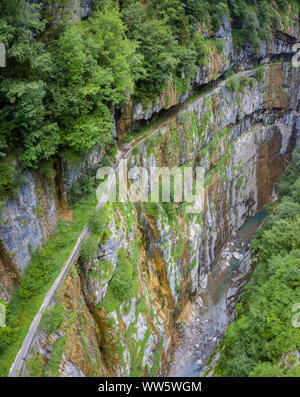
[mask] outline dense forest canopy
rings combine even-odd
[[[118,108],[127,103],[131,95],[135,95],[138,101],[146,102],[153,99],[164,90],[171,73],[182,91],[188,90],[197,72],[197,67],[206,62],[213,36],[221,27],[223,18],[231,18],[236,46],[247,40],[252,45],[253,51],[258,51],[263,40],[271,38],[274,30],[282,25],[284,16],[299,9],[298,2],[285,0],[267,1],[241,0],[208,1],[200,0],[150,0],[146,1],[128,0],[113,1],[109,0],[95,0],[90,17],[81,21],[72,14],[71,0],[58,1],[28,2],[24,0],[0,1],[0,40],[7,48],[7,67],[0,70],[0,194],[2,201],[9,197],[17,184],[16,169],[39,166],[47,172],[48,163],[56,155],[63,152],[65,157],[88,153],[94,146],[107,147],[112,141],[112,107]]]

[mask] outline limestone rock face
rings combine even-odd
[[[204,210],[198,214],[188,214],[180,210],[180,205],[168,206],[161,205],[154,210],[140,202],[136,203],[111,204],[109,209],[110,217],[106,241],[100,241],[97,256],[89,263],[79,263],[81,283],[77,298],[68,304],[68,316],[78,305],[78,299],[85,311],[90,313],[89,322],[84,342],[97,340],[97,373],[106,376],[116,376],[166,374],[177,330],[174,325],[189,318],[187,311],[188,303],[199,286],[206,288],[207,277],[218,255],[230,236],[250,217],[254,215],[277,196],[273,186],[283,171],[296,141],[298,113],[299,74],[290,65],[279,63],[266,66],[265,79],[261,82],[254,79],[254,73],[248,75],[247,88],[234,93],[225,83],[205,94],[157,126],[129,157],[129,167],[142,166],[150,173],[150,168],[154,166],[179,167],[187,163],[204,167],[205,173]],[[78,354],[68,350],[64,352],[61,375],[89,374],[90,368],[80,357],[82,337],[67,333],[67,343],[76,343]],[[127,293],[118,301],[119,292],[125,285],[119,282],[117,291],[113,280],[121,275],[128,282]],[[282,91],[281,86],[294,87]],[[77,369],[70,369],[70,361]],[[145,188],[144,197],[150,192]],[[121,271],[126,268],[126,274]]]
[[[89,16],[94,2],[96,0],[73,0],[69,3],[59,2],[61,1],[53,2],[49,2],[49,0],[32,0],[28,2],[34,3],[41,4],[46,8],[48,14],[52,15],[53,18],[58,20],[61,18],[61,15],[68,15],[71,20],[76,20],[85,18]]]
[[[24,182],[20,187],[17,199],[12,199],[4,204],[3,217],[9,220],[6,225],[0,228],[0,237],[10,255],[16,253],[14,260],[20,270],[25,269],[31,258],[28,243],[34,249],[41,246],[42,242],[52,235],[57,223],[57,213],[62,201],[66,201],[72,186],[87,170],[97,165],[104,155],[103,150],[95,150],[73,162],[62,159],[59,173],[59,197],[53,198],[48,197],[43,205],[43,214],[40,219],[34,214],[34,210],[39,211],[38,197],[34,193],[36,183],[33,176],[29,171],[24,171]],[[206,65],[200,66],[195,81],[195,85],[201,86],[210,82],[218,75],[222,73],[234,64],[243,68],[251,67],[279,55],[291,54],[292,39],[297,40],[299,36],[296,20],[289,32],[288,41],[285,33],[280,34],[273,40],[263,45],[260,53],[254,54],[251,48],[246,43],[240,51],[233,50],[231,27],[228,19],[224,16],[221,27],[214,38],[223,42],[223,51],[219,55],[215,47],[211,49],[211,61]],[[264,93],[264,87],[255,86],[256,91],[242,97],[240,103],[236,103],[234,93],[228,92],[224,95],[224,87],[214,91],[214,106],[218,106],[220,100],[220,120],[208,120],[210,130],[230,124],[234,124],[234,134],[239,134],[253,123],[253,110],[256,109],[256,113],[263,109],[264,95],[268,95],[270,114],[273,107],[281,108],[282,101],[286,100],[284,107],[296,108],[298,97],[293,85],[289,86],[289,95],[285,95],[280,86],[283,81],[281,75],[285,70],[276,71],[274,66],[273,73],[277,81],[276,89],[272,90],[271,77],[268,92]],[[142,122],[151,118],[162,110],[184,102],[190,93],[178,93],[175,88],[173,76],[170,76],[169,84],[166,89],[157,100],[146,106],[135,102],[133,97],[128,105],[122,108],[122,115],[119,120],[115,120],[114,131],[115,136],[118,123],[118,132],[121,137],[129,130],[137,128]],[[93,0],[74,2],[85,10],[90,10]],[[207,111],[200,99],[197,103],[198,112]],[[179,160],[184,161],[194,154],[189,147],[186,155]],[[259,117],[260,121],[265,117],[267,122],[271,116],[266,114]],[[233,102],[236,108],[228,111],[227,107]],[[294,75],[298,72],[294,69],[288,73]],[[243,124],[237,122],[237,116],[243,120]],[[187,112],[180,112],[178,116],[182,115]],[[25,222],[24,228],[21,226]]]
[[[94,2],[94,0],[81,0],[80,5],[80,17],[83,18],[87,17],[90,14],[91,8]]]
[[[61,372],[61,376],[64,377],[84,377],[84,375],[82,371],[76,367],[72,361],[67,361],[62,368]]]
[[[255,70],[237,74],[236,78],[240,83],[237,89],[224,81],[170,115],[151,130],[151,134],[128,155],[129,167],[141,166],[150,174],[151,167],[181,167],[188,164],[204,168],[205,180],[203,210],[198,213],[186,212],[186,205],[164,203],[153,206],[140,202],[112,203],[107,206],[110,220],[104,238],[99,239],[97,255],[90,261],[79,260],[66,279],[58,299],[66,308],[66,315],[58,332],[65,344],[58,372],[60,376],[151,376],[166,374],[177,332],[177,323],[190,317],[184,311],[199,287],[206,288],[208,276],[218,255],[230,236],[249,218],[261,210],[276,197],[275,183],[284,170],[300,132],[299,99],[300,73],[288,63],[279,62],[265,65],[264,79],[255,78]],[[64,160],[57,165],[58,179],[55,186],[47,186],[38,175],[25,171],[17,196],[5,202],[0,214],[8,221],[0,226],[0,276],[7,275],[1,286],[15,285],[16,273],[24,271],[31,258],[31,248],[36,249],[55,232],[61,199],[86,170],[96,165],[103,158],[103,151],[95,151],[72,164]],[[201,86],[213,81],[234,63],[245,69],[268,61],[268,57],[290,54],[291,42],[277,38],[265,44],[259,54],[254,54],[246,44],[241,51],[234,51],[229,21],[225,17],[215,39],[223,42],[223,52],[219,54],[216,47],[211,49],[211,61],[206,65],[200,66],[194,84]],[[157,100],[146,106],[135,102],[133,97],[128,106],[123,108],[118,127],[123,126],[122,133],[139,126],[141,121],[152,119],[154,114],[185,101],[189,93],[177,93],[171,75],[169,85]],[[53,341],[50,337],[43,336],[36,340],[35,350],[47,364]],[[82,2],[85,16],[91,2]],[[288,33],[295,38],[298,34],[295,28]],[[145,197],[150,193],[148,186],[142,191]],[[191,193],[193,187],[187,186],[186,191]],[[45,350],[39,347],[51,346]]]
[[[63,185],[67,195],[68,195],[73,184],[78,181],[80,177],[84,174],[85,171],[96,166],[100,162],[104,155],[104,149],[100,150],[94,150],[86,155],[87,156],[82,156],[78,159],[74,161],[69,161],[65,159],[62,160],[62,175]]]
[[[222,24],[218,32],[215,33],[214,39],[219,40],[222,44],[222,52],[219,54],[215,46],[210,47],[210,61],[205,65],[199,66],[198,72],[192,85],[195,88],[212,82],[232,66],[236,66],[241,69],[248,69],[268,62],[276,57],[284,58],[285,55],[292,54],[292,44],[300,40],[300,35],[297,18],[293,20],[293,24],[289,27],[288,34],[282,26],[282,31],[278,30],[275,38],[266,42],[263,42],[260,51],[255,51],[246,41],[241,49],[234,49],[232,36],[231,23],[229,19],[224,15],[222,20]],[[128,132],[139,128],[142,122],[149,120],[153,115],[157,114],[164,109],[168,109],[172,106],[183,103],[190,95],[190,92],[178,92],[174,85],[173,77],[171,74],[167,89],[151,103],[144,104],[137,103],[133,97],[128,105],[122,108],[122,114],[118,122],[118,133],[121,138]]]
[[[0,275],[3,271],[4,276],[1,278],[0,283],[3,287],[3,292],[0,292],[0,298],[7,300],[4,296],[4,291],[8,291],[4,283],[5,273],[12,272],[17,275],[22,273],[26,268],[31,259],[32,253],[51,237],[55,233],[58,223],[59,216],[61,211],[66,209],[67,203],[67,198],[72,184],[78,180],[86,170],[95,167],[101,160],[104,154],[104,150],[93,151],[93,152],[71,164],[69,162],[57,160],[56,175],[55,180],[47,181],[45,177],[38,172],[32,172],[25,170],[22,174],[22,181],[19,187],[16,195],[4,203],[0,211],[0,217],[4,220],[0,226]],[[9,276],[6,281],[11,284],[12,278],[18,278]],[[15,288],[10,288],[12,292]]]
[[[46,183],[40,175],[25,171],[23,174],[23,181],[20,185],[16,197],[5,202],[1,210],[1,217],[6,221],[1,224],[0,231],[0,238],[3,242],[5,248],[10,255],[17,269],[21,272],[25,269],[31,258],[31,253],[52,235],[56,228],[58,220],[58,212],[54,192],[53,193],[54,186]]]

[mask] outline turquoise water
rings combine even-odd
[[[243,240],[244,241],[248,241],[252,239],[255,232],[265,219],[267,215],[267,211],[263,210],[255,215],[255,216],[247,220],[239,230],[238,229],[237,235],[237,239]]]
[[[255,233],[265,219],[267,215],[267,211],[263,210],[255,215],[255,216],[247,220],[243,225],[237,232],[236,241],[240,240],[244,242],[245,244],[250,243],[251,239],[254,237]],[[227,292],[230,287],[233,272],[237,271],[241,264],[243,255],[247,249],[247,245],[245,245],[244,250],[240,251],[241,256],[240,260],[233,261],[230,266],[227,270],[222,276],[222,280],[219,286],[216,291],[215,302],[217,303],[221,300],[223,295],[228,293]]]

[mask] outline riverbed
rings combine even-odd
[[[169,373],[169,377],[195,377],[202,376],[201,372],[217,345],[223,338],[227,328],[232,320],[232,313],[237,299],[247,282],[252,270],[249,246],[252,239],[256,231],[262,223],[266,215],[264,211],[247,221],[229,241],[223,249],[219,257],[213,266],[210,272],[201,283],[200,288],[190,311],[193,314],[189,321],[179,324],[180,331],[180,335],[178,343],[171,361]]]

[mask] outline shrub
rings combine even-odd
[[[78,201],[88,195],[92,193],[95,189],[96,180],[95,175],[95,171],[93,170],[88,170],[88,172],[82,176],[80,178],[77,182],[73,183],[73,184],[70,190],[70,195],[69,193],[71,203],[74,203]]]
[[[57,330],[63,321],[64,317],[66,313],[64,306],[59,303],[43,313],[42,318],[40,325],[40,328],[47,333],[47,335],[53,334],[52,333],[56,330]]]
[[[225,85],[228,91],[229,90],[231,92],[238,93],[239,91],[239,85],[238,78],[236,77],[232,77],[227,81],[226,81]]]
[[[137,155],[141,152],[140,151],[139,147],[134,147],[133,151],[132,149],[132,153],[133,155]]]
[[[99,243],[98,238],[92,235],[90,235],[83,243],[80,250],[80,256],[84,261],[88,261],[92,258],[96,257],[96,256],[98,252],[98,247]]]
[[[49,161],[43,161],[40,165],[39,167],[40,171],[45,178],[48,183],[49,183],[54,179],[56,175],[56,170],[55,172],[53,161],[47,160]]]
[[[43,363],[42,359],[38,356],[34,356],[36,357],[29,358],[26,362],[26,371],[25,376],[30,377],[42,377],[43,373]]]
[[[293,191],[292,196],[293,200],[300,204],[300,177],[299,177],[293,186]]]
[[[216,48],[218,53],[221,54],[223,51],[224,47],[224,43],[222,39],[218,39],[220,40],[216,40],[215,43]]]
[[[161,210],[161,207],[159,203],[151,202],[147,202],[145,203],[144,204],[144,208],[145,212],[152,216],[157,217],[159,214]]]
[[[16,171],[16,165],[17,165],[16,161],[15,161],[8,159],[1,159],[0,162],[0,202],[3,201],[3,202],[10,198],[17,190],[17,182],[15,177]]]
[[[1,327],[0,330],[0,352],[8,347],[14,340],[15,336],[15,332],[11,327],[7,326],[5,327]]]
[[[65,346],[66,342],[66,338],[62,337],[55,341],[53,345],[53,349],[51,355],[51,356],[44,370],[44,376],[47,377],[58,377],[58,372],[59,366],[61,362],[62,356]]]
[[[106,231],[109,221],[109,217],[105,209],[106,208],[101,207],[101,208],[95,211],[89,219],[88,224],[89,227],[92,232],[97,234],[101,234],[101,235]]]
[[[168,217],[169,221],[173,221],[176,220],[176,215],[175,204],[171,202],[170,203],[166,202],[167,203],[163,203],[162,206],[164,209]]]
[[[104,299],[100,304],[100,307],[105,307],[108,312],[110,312],[118,308],[124,301],[129,300],[138,293],[138,287],[137,276],[138,272],[137,267],[139,259],[139,252],[135,240],[133,242],[133,249],[129,257],[129,252],[124,249],[120,249],[118,252],[119,256],[117,266],[115,273],[113,277],[109,283],[109,287],[106,295]]]
[[[249,375],[249,377],[281,377],[283,376],[283,372],[281,368],[277,365],[273,365],[269,362],[265,362],[259,364],[253,369]]]
[[[246,87],[248,86],[253,87],[254,82],[255,81],[247,76],[235,76],[226,81],[225,85],[228,90],[237,94],[238,93],[244,93]]]
[[[30,264],[27,268],[25,273],[21,277],[19,291],[19,293],[22,298],[27,300],[31,298],[31,297],[40,293],[44,285],[48,283],[51,277],[53,270],[57,268],[58,264],[58,259],[51,257],[46,257],[43,252],[40,248],[33,256]]]
[[[221,39],[209,39],[207,40],[206,40],[209,46],[213,47],[215,46],[217,51],[219,54],[222,53],[224,46],[224,41]]]
[[[297,203],[288,198],[284,198],[280,204],[278,206],[276,212],[278,213],[278,217],[281,218],[295,218],[300,211],[300,205]]]
[[[260,82],[263,82],[265,77],[265,67],[259,67],[256,71],[256,72],[254,76],[255,79]]]
[[[203,35],[199,34],[195,34],[194,41],[193,40],[194,45],[197,55],[197,63],[204,64],[208,63],[207,62],[207,59],[210,53],[207,41],[204,39]]]
[[[123,279],[123,278],[119,276],[114,276],[110,284],[111,289],[112,289],[114,296],[121,302],[125,300],[127,298],[131,288],[132,284],[132,280],[128,278]]]

